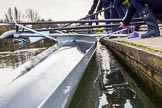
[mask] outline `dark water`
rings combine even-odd
[[[123,68],[109,51],[103,46],[99,45],[99,46],[96,53],[97,57],[94,56],[90,63],[84,76],[76,93],[70,105],[70,108],[161,108],[161,106],[156,106],[156,103],[153,102],[153,100],[146,96],[146,94],[138,85],[128,73],[125,68]]]

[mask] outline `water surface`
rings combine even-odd
[[[14,43],[13,44],[12,39],[5,39],[0,41],[0,88],[4,86],[5,82],[9,82],[6,80],[11,80],[8,78],[11,78],[14,73],[12,73],[12,71],[23,64],[29,60],[33,57],[37,55],[43,51],[50,46],[49,43],[40,42],[29,47],[24,48],[22,49],[16,50],[17,49],[23,46],[19,43]],[[14,51],[15,49],[16,51]]]
[[[138,85],[134,80],[128,73],[128,71],[124,68],[119,63],[114,57],[110,51],[106,49],[107,48],[99,44],[97,50],[96,55],[97,57],[92,59],[83,78],[77,91],[71,103],[70,108],[160,108],[162,107],[156,105],[153,101],[153,99],[149,98],[146,94]]]

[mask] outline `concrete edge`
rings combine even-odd
[[[145,83],[147,83],[149,86],[150,84],[150,89],[157,92],[157,96],[158,94],[162,99],[162,93],[159,92],[159,89],[162,90],[162,55],[148,51],[146,51],[146,50],[125,44],[117,42],[112,40],[106,39],[100,39],[100,42],[106,46],[116,54],[122,59],[123,59],[126,65],[132,66],[139,70],[141,72],[136,73],[137,75],[143,79],[144,79],[144,75],[147,80]],[[152,86],[153,84],[154,86],[154,87]],[[151,84],[148,83],[150,83],[151,81]],[[149,82],[148,81],[149,79]]]

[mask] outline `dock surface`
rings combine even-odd
[[[128,42],[140,45],[147,46],[151,48],[157,49],[158,50],[162,50],[162,36],[158,37],[148,38],[143,39],[139,38],[134,38],[130,39],[126,38],[116,38],[111,40],[119,40]]]

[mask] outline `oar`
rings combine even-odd
[[[104,27],[118,27],[119,25],[119,23],[112,23],[114,24],[110,24],[98,25],[89,25],[85,26],[73,27],[67,27],[57,28],[53,28],[39,29],[35,29],[34,32],[36,32],[36,33],[41,35],[42,33],[39,32],[42,31],[49,31],[64,30],[70,30],[85,29],[95,28]],[[146,24],[142,21],[138,22],[133,22],[129,24],[131,25],[139,25]],[[30,33],[33,31],[29,30],[31,31],[18,31],[21,33]],[[37,33],[38,32],[40,33]]]
[[[121,19],[105,19],[103,20],[89,20],[75,21],[60,21],[56,22],[58,21],[54,22],[35,22],[21,23],[17,23],[20,24],[26,25],[31,24],[47,24],[54,23],[73,22],[73,23],[75,22],[79,23],[77,22],[82,23],[84,22],[85,23],[89,22],[87,23],[92,22],[118,22],[123,20]],[[36,31],[47,31],[54,30],[55,32],[64,33],[62,32],[57,30],[64,30],[64,27],[60,27],[58,28],[52,28],[40,29],[36,29]],[[77,29],[82,29],[86,28],[85,29],[89,28],[93,28],[102,27],[98,25],[99,26],[94,27],[96,26],[90,26],[92,27],[88,26],[77,27],[73,27],[65,28],[65,30],[72,30],[73,28],[73,31]],[[0,36],[0,38],[4,38],[12,36],[14,33],[15,35],[15,30],[11,30],[13,31],[8,31],[4,33]],[[141,24],[141,19],[137,18],[138,19],[132,19],[131,23],[132,22],[136,23],[137,21],[140,21],[140,22],[137,23]],[[110,25],[105,25],[105,27],[113,26],[112,24]],[[28,32],[23,30],[21,31],[18,32]],[[14,22],[13,24],[10,25],[13,25],[14,24],[15,26]],[[24,25],[23,27],[25,27]]]
[[[67,27],[53,28],[41,29],[37,29],[38,31],[51,30],[65,30],[78,29],[86,29],[93,28],[106,27],[115,27],[119,26],[119,23],[114,23],[112,24],[97,25],[91,25],[83,26],[71,27]],[[140,25],[145,23],[142,21],[138,22],[133,22],[129,24],[131,25]]]
[[[102,38],[109,37],[111,35],[122,32],[126,30],[127,30],[131,29],[128,27],[126,27],[124,28],[120,30],[119,30],[109,33],[106,35],[99,37]]]
[[[23,28],[32,32],[40,35],[53,40],[56,41],[58,41],[56,39],[48,35],[37,31],[29,28],[17,23],[14,24],[17,26]]]
[[[61,21],[50,21],[36,22],[21,22],[16,24],[27,25],[32,25],[47,24],[59,24],[74,23],[91,23],[95,22],[93,23],[98,22],[111,22],[109,23],[114,22],[119,22],[123,20],[121,19],[103,19],[97,20],[93,19],[95,20],[75,20]],[[0,26],[15,26],[15,23],[0,23]],[[134,18],[130,21],[133,22],[142,21],[142,19],[140,18]]]

